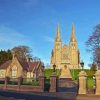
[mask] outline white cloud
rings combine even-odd
[[[0,26],[0,48],[11,48],[17,45],[22,45],[28,43],[30,39],[28,38],[30,37],[26,36],[23,34],[19,32],[18,32],[15,30],[8,27],[2,26]]]
[[[54,39],[52,37],[46,36],[44,38],[45,41],[52,43],[54,42]]]
[[[38,0],[26,0],[23,2],[23,6],[26,7],[33,7],[38,4]]]

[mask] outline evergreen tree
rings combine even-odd
[[[6,51],[1,49],[0,52],[0,65],[7,61],[12,59],[11,49],[10,51],[9,49]]]

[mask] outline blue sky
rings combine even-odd
[[[87,67],[87,64],[91,62],[89,58],[91,56],[86,52],[86,48],[85,43],[89,36],[93,31],[94,26],[98,24],[100,24],[100,0],[0,0],[0,49],[10,49],[18,45],[27,45],[31,47],[33,51],[33,55],[36,56],[40,57],[45,63],[46,64],[50,62],[50,58],[51,50],[53,47],[56,31],[57,23],[61,23],[60,24],[61,35],[63,42],[69,44],[70,35],[71,31],[72,23],[74,23],[76,36],[81,55],[81,60],[82,58],[85,63],[85,67]]]

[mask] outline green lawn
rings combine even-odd
[[[54,69],[45,69],[45,77],[48,79],[50,79],[51,74],[52,76],[53,70]],[[61,75],[60,74],[60,70],[58,68],[56,71],[57,76]]]
[[[87,69],[84,69],[84,70],[87,74],[87,87],[89,88],[93,88],[94,85],[93,76],[95,73],[95,71]],[[72,79],[76,81],[78,81],[78,78],[79,72],[82,70],[78,69],[73,69],[75,70],[71,70]],[[53,70],[51,69],[45,69],[45,77],[48,79],[50,79],[50,77],[52,74]],[[60,75],[60,70],[58,69],[57,68],[56,73],[59,77]]]
[[[82,70],[78,69],[73,69],[75,70],[71,70],[71,74],[73,79],[76,80],[78,79],[79,72]],[[52,74],[53,70],[51,69],[45,69],[45,75],[47,78],[51,78],[50,77]],[[95,71],[87,69],[85,69],[83,70],[87,73],[88,77],[92,77],[95,73]],[[60,74],[60,70],[58,69],[57,68],[56,72],[59,77]]]

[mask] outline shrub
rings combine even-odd
[[[0,80],[0,84],[4,84],[5,82],[6,81]]]
[[[39,85],[39,81],[35,80],[24,80],[22,84],[23,85],[27,85],[38,86]]]
[[[94,81],[92,77],[87,77],[87,88],[89,89],[93,89],[94,87]]]

